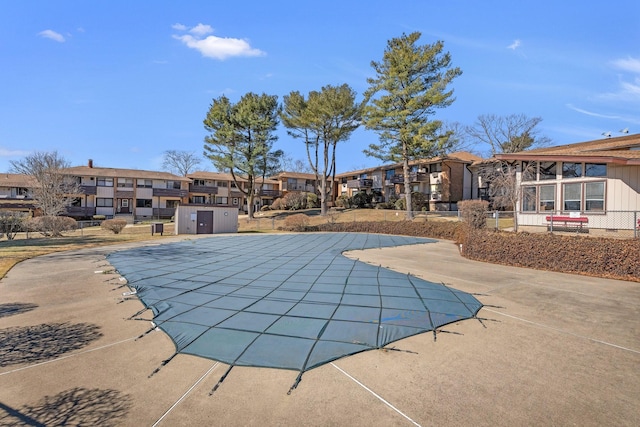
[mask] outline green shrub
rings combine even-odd
[[[127,224],[126,220],[118,219],[108,219],[110,220],[106,220],[101,223],[101,228],[104,230],[110,231],[114,233],[114,234],[118,234],[124,229]]]
[[[306,193],[306,208],[309,209],[315,208],[319,206],[319,201],[318,196],[314,193]]]
[[[351,207],[358,208],[363,208],[371,206],[371,202],[373,198],[373,195],[362,192],[358,192],[350,199],[350,203]]]
[[[346,195],[341,195],[337,198],[335,203],[337,207],[348,208],[350,207],[350,198]]]

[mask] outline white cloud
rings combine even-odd
[[[511,45],[507,46],[508,49],[515,50],[519,47],[521,46],[521,41],[520,39],[516,39]]]
[[[12,150],[1,147],[0,148],[0,157],[19,157],[28,155],[30,152],[22,150]]]
[[[623,71],[619,77],[619,87],[617,91],[599,95],[602,99],[625,102],[630,102],[635,103],[640,102],[640,59],[636,58],[628,57],[622,59],[618,59],[611,62],[612,66],[617,69]]]
[[[48,38],[61,43],[65,42],[65,39],[63,35],[52,30],[46,29],[48,30],[41,31],[38,35],[45,38]]]
[[[189,32],[196,35],[197,36],[203,36],[207,34],[213,33],[214,29],[210,26],[205,24],[199,23],[199,24],[189,30]]]
[[[606,119],[616,120],[628,123],[635,123],[640,124],[640,120],[639,118],[626,115],[626,116],[604,114],[586,110],[576,107],[571,104],[566,104],[567,107],[572,110],[589,116],[594,117]]]
[[[171,27],[179,31],[187,31],[191,34],[173,35],[175,39],[179,40],[188,47],[199,51],[203,56],[216,59],[223,60],[232,57],[242,56],[246,57],[263,56],[267,53],[255,48],[252,48],[246,40],[234,38],[224,38],[211,35],[204,38],[204,36],[213,32],[214,30],[211,26],[200,23],[195,26],[190,28],[181,24],[175,24]]]
[[[636,58],[629,57],[625,59],[619,59],[612,62],[615,67],[628,72],[640,74],[640,59]]]
[[[621,119],[621,116],[606,115],[599,113],[593,112],[576,107],[571,104],[567,104],[568,108],[575,111],[589,116],[602,118],[611,119]]]

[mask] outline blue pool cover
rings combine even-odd
[[[436,329],[444,325],[475,316],[482,305],[475,297],[462,291],[345,257],[342,252],[351,250],[431,243],[430,239],[385,235],[350,233],[306,233],[294,234],[226,235],[119,251],[109,255],[108,260],[136,291],[144,306],[153,310],[155,324],[171,337],[178,353],[193,354],[235,366],[250,366],[289,369],[303,372],[347,355],[378,348],[406,337]]]

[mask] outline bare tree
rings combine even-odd
[[[309,173],[313,173],[312,168],[306,163],[303,160],[297,159],[294,160],[291,156],[285,153],[280,160],[280,166],[281,172]]]
[[[518,230],[517,211],[518,204],[522,197],[522,187],[518,179],[516,162],[496,161],[483,167],[480,173],[481,179],[485,182],[488,187],[488,194],[492,208],[513,211],[514,215],[514,231]],[[521,176],[526,176],[535,172],[535,165],[530,163],[523,163]]]
[[[479,116],[475,124],[465,128],[465,132],[473,142],[486,144],[490,147],[491,155],[502,153],[513,153],[547,145],[551,142],[550,138],[540,135],[537,126],[542,122],[542,118],[538,117],[531,118],[523,114],[513,114],[506,116],[500,116],[493,114],[484,114]]]
[[[162,166],[165,170],[178,175],[185,176],[191,172],[201,163],[202,159],[195,154],[195,152],[172,150],[166,150],[164,154],[163,162]]]
[[[65,213],[66,209],[73,201],[76,196],[81,193],[77,179],[64,171],[69,167],[69,163],[55,152],[36,152],[26,157],[21,161],[11,161],[13,171],[27,175],[33,178],[35,185],[28,190],[36,203],[36,207],[40,209],[44,217],[55,217]],[[60,221],[47,221],[53,228],[47,231],[54,236],[59,236],[62,230],[56,228]]]

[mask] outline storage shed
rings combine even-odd
[[[203,234],[226,233],[236,233],[238,230],[238,210],[236,206],[214,206],[192,205],[181,205],[177,207],[175,215],[175,226],[176,234]]]

